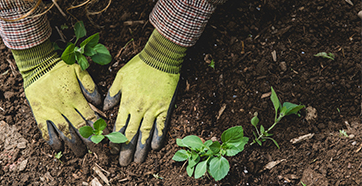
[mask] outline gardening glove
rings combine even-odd
[[[123,67],[118,72],[112,85],[109,90],[104,102],[104,110],[108,110],[120,102],[120,105],[115,125],[113,130],[118,131],[125,134],[129,141],[120,147],[115,144],[110,144],[114,151],[120,150],[119,162],[121,166],[126,166],[133,160],[136,162],[144,162],[150,147],[155,150],[160,149],[166,135],[167,125],[169,122],[172,109],[175,101],[176,91],[180,75],[181,64],[186,53],[187,48],[175,44],[164,37],[156,30],[154,30],[147,43],[144,49]]]
[[[24,50],[12,50],[16,63],[23,78],[25,94],[43,137],[50,145],[55,150],[60,152],[63,148],[63,142],[65,142],[75,154],[79,157],[85,154],[87,150],[85,143],[80,136],[77,129],[86,125],[86,121],[94,121],[98,118],[95,113],[90,107],[87,100],[96,105],[101,104],[101,98],[91,77],[86,71],[82,71],[78,64],[69,65],[63,62],[57,55],[51,43],[48,39],[47,41],[35,47]]]

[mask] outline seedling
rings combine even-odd
[[[215,60],[214,62],[213,58],[208,66],[214,69],[215,69]]]
[[[313,56],[320,57],[321,57],[329,59],[334,60],[335,56],[333,53],[328,53],[328,54],[325,52],[321,52],[316,54]]]
[[[182,139],[176,139],[177,146],[188,148],[188,150],[182,149],[176,152],[172,159],[176,161],[188,161],[188,164],[186,168],[187,173],[191,178],[194,173],[195,180],[201,177],[207,172],[217,181],[223,179],[229,171],[230,167],[228,160],[223,156],[234,156],[243,150],[245,145],[248,142],[249,138],[243,136],[243,130],[241,126],[237,126],[228,129],[224,131],[221,137],[222,144],[217,141],[208,140],[203,143],[200,138],[194,135],[189,135]]]
[[[257,126],[259,122],[259,118],[257,117],[258,113],[255,113],[253,118],[251,120],[251,124],[255,127],[256,131],[256,133],[253,131],[255,138],[251,144],[249,145],[254,145],[252,144],[257,143],[261,146],[262,146],[262,142],[266,141],[268,139],[273,141],[275,145],[279,148],[279,146],[277,142],[272,138],[270,136],[274,135],[269,133],[268,132],[273,128],[274,128],[277,123],[284,117],[293,114],[298,114],[298,111],[305,107],[304,105],[299,105],[288,102],[284,102],[282,106],[273,88],[271,86],[271,100],[274,106],[275,112],[275,118],[274,122],[272,126],[266,130],[263,126],[264,125],[260,125],[260,129],[259,130]]]
[[[68,64],[74,64],[76,60],[83,71],[89,67],[89,64],[85,56],[89,56],[96,63],[101,65],[105,65],[111,62],[112,58],[109,52],[106,47],[102,44],[98,43],[99,39],[99,32],[89,37],[82,42],[79,47],[76,45],[79,39],[84,37],[86,35],[86,31],[83,22],[79,20],[74,26],[74,30],[76,38],[75,43],[68,43],[66,48],[61,56],[63,61]]]
[[[59,152],[55,154],[55,158],[58,160],[60,161],[58,162],[62,162],[61,163],[63,162],[59,159],[61,159],[62,155],[62,151],[59,151]]]
[[[308,186],[301,181],[300,184],[301,182],[302,186]]]
[[[345,132],[342,128],[342,130],[339,130],[340,136],[349,137],[349,136],[346,132],[346,130]]]
[[[79,129],[79,132],[83,138],[88,138],[91,136],[90,140],[96,144],[97,144],[103,140],[106,136],[111,142],[116,143],[124,143],[128,141],[128,140],[122,133],[118,132],[113,132],[109,134],[105,135],[102,134],[107,125],[105,121],[104,120],[100,118],[93,124],[94,129],[90,126],[84,126]]]

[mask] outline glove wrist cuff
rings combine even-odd
[[[178,74],[180,71],[184,56],[186,55],[187,47],[183,47],[176,44],[172,42],[163,36],[155,29],[151,35],[144,49],[139,54],[140,59],[148,65],[152,67],[167,73]]]
[[[12,50],[13,55],[19,70],[19,71],[23,78],[24,84],[24,89],[34,82],[53,68],[60,60],[51,43],[49,39],[43,43],[37,46],[28,49],[22,50]]]

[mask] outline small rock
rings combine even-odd
[[[91,184],[90,182],[91,186],[102,186],[102,185],[97,178],[94,178],[91,182]]]
[[[287,69],[287,67],[286,62],[283,61],[282,63],[281,61],[279,65],[282,71],[286,71]]]
[[[358,13],[358,17],[362,19],[362,11],[359,11]]]
[[[23,161],[22,161],[19,166],[19,171],[21,171],[25,170],[25,169],[27,165],[28,159],[27,159]]]
[[[25,149],[26,147],[26,142],[21,142],[17,144],[17,148],[21,149]]]
[[[215,142],[213,141],[218,141],[217,136],[216,138],[215,136],[211,138],[212,141]]]
[[[86,182],[82,182],[82,184],[83,186],[87,186],[90,185]]]

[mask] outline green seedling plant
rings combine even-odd
[[[333,53],[328,53],[328,54],[325,52],[321,52],[316,54],[313,56],[320,57],[321,57],[329,59],[334,60],[335,56]]]
[[[270,97],[275,109],[275,117],[274,122],[272,126],[266,130],[265,129],[261,124],[259,130],[257,126],[259,122],[258,113],[255,113],[253,118],[251,120],[251,124],[255,127],[256,131],[256,134],[253,130],[253,132],[255,139],[253,139],[253,142],[249,145],[252,145],[256,143],[262,146],[262,142],[269,140],[273,141],[275,145],[279,148],[280,148],[277,142],[272,138],[270,136],[274,135],[269,133],[269,131],[275,127],[277,123],[279,123],[283,117],[293,114],[298,114],[299,110],[300,110],[306,106],[302,105],[299,105],[288,102],[283,102],[285,103],[281,104],[277,95],[272,86],[271,88],[271,95]]]
[[[339,130],[340,136],[349,137],[349,136],[346,131],[345,132],[342,128],[342,130]]]
[[[94,34],[86,39],[80,43],[80,46],[76,46],[78,40],[86,36],[86,30],[82,21],[78,21],[74,26],[74,30],[76,38],[75,43],[68,43],[66,48],[62,54],[61,57],[64,62],[68,64],[73,64],[77,61],[83,71],[89,67],[89,64],[85,56],[89,56],[94,62],[101,65],[105,65],[111,62],[112,58],[108,50],[104,45],[99,43],[99,33]]]
[[[61,158],[63,155],[62,156],[62,151],[59,151],[59,152],[55,154],[55,158],[61,163],[62,163]]]
[[[172,159],[176,161],[188,161],[188,164],[186,168],[186,172],[190,178],[194,174],[195,180],[201,177],[207,172],[217,181],[223,179],[229,171],[230,167],[228,160],[223,156],[234,156],[243,150],[246,143],[247,145],[249,138],[243,136],[243,128],[240,126],[236,126],[231,128],[230,128],[223,132],[221,138],[222,144],[218,141],[207,140],[203,143],[201,139],[194,135],[189,135],[182,139],[176,139],[177,145],[181,147],[187,148],[187,150],[183,149],[177,151]]]
[[[94,143],[96,144],[100,143],[106,136],[111,142],[116,143],[124,143],[128,141],[128,140],[122,133],[118,132],[113,132],[109,134],[105,135],[102,134],[107,125],[105,121],[104,120],[100,118],[93,124],[94,129],[90,126],[84,126],[79,129],[79,132],[81,136],[85,138],[89,138],[91,136],[90,140]]]

